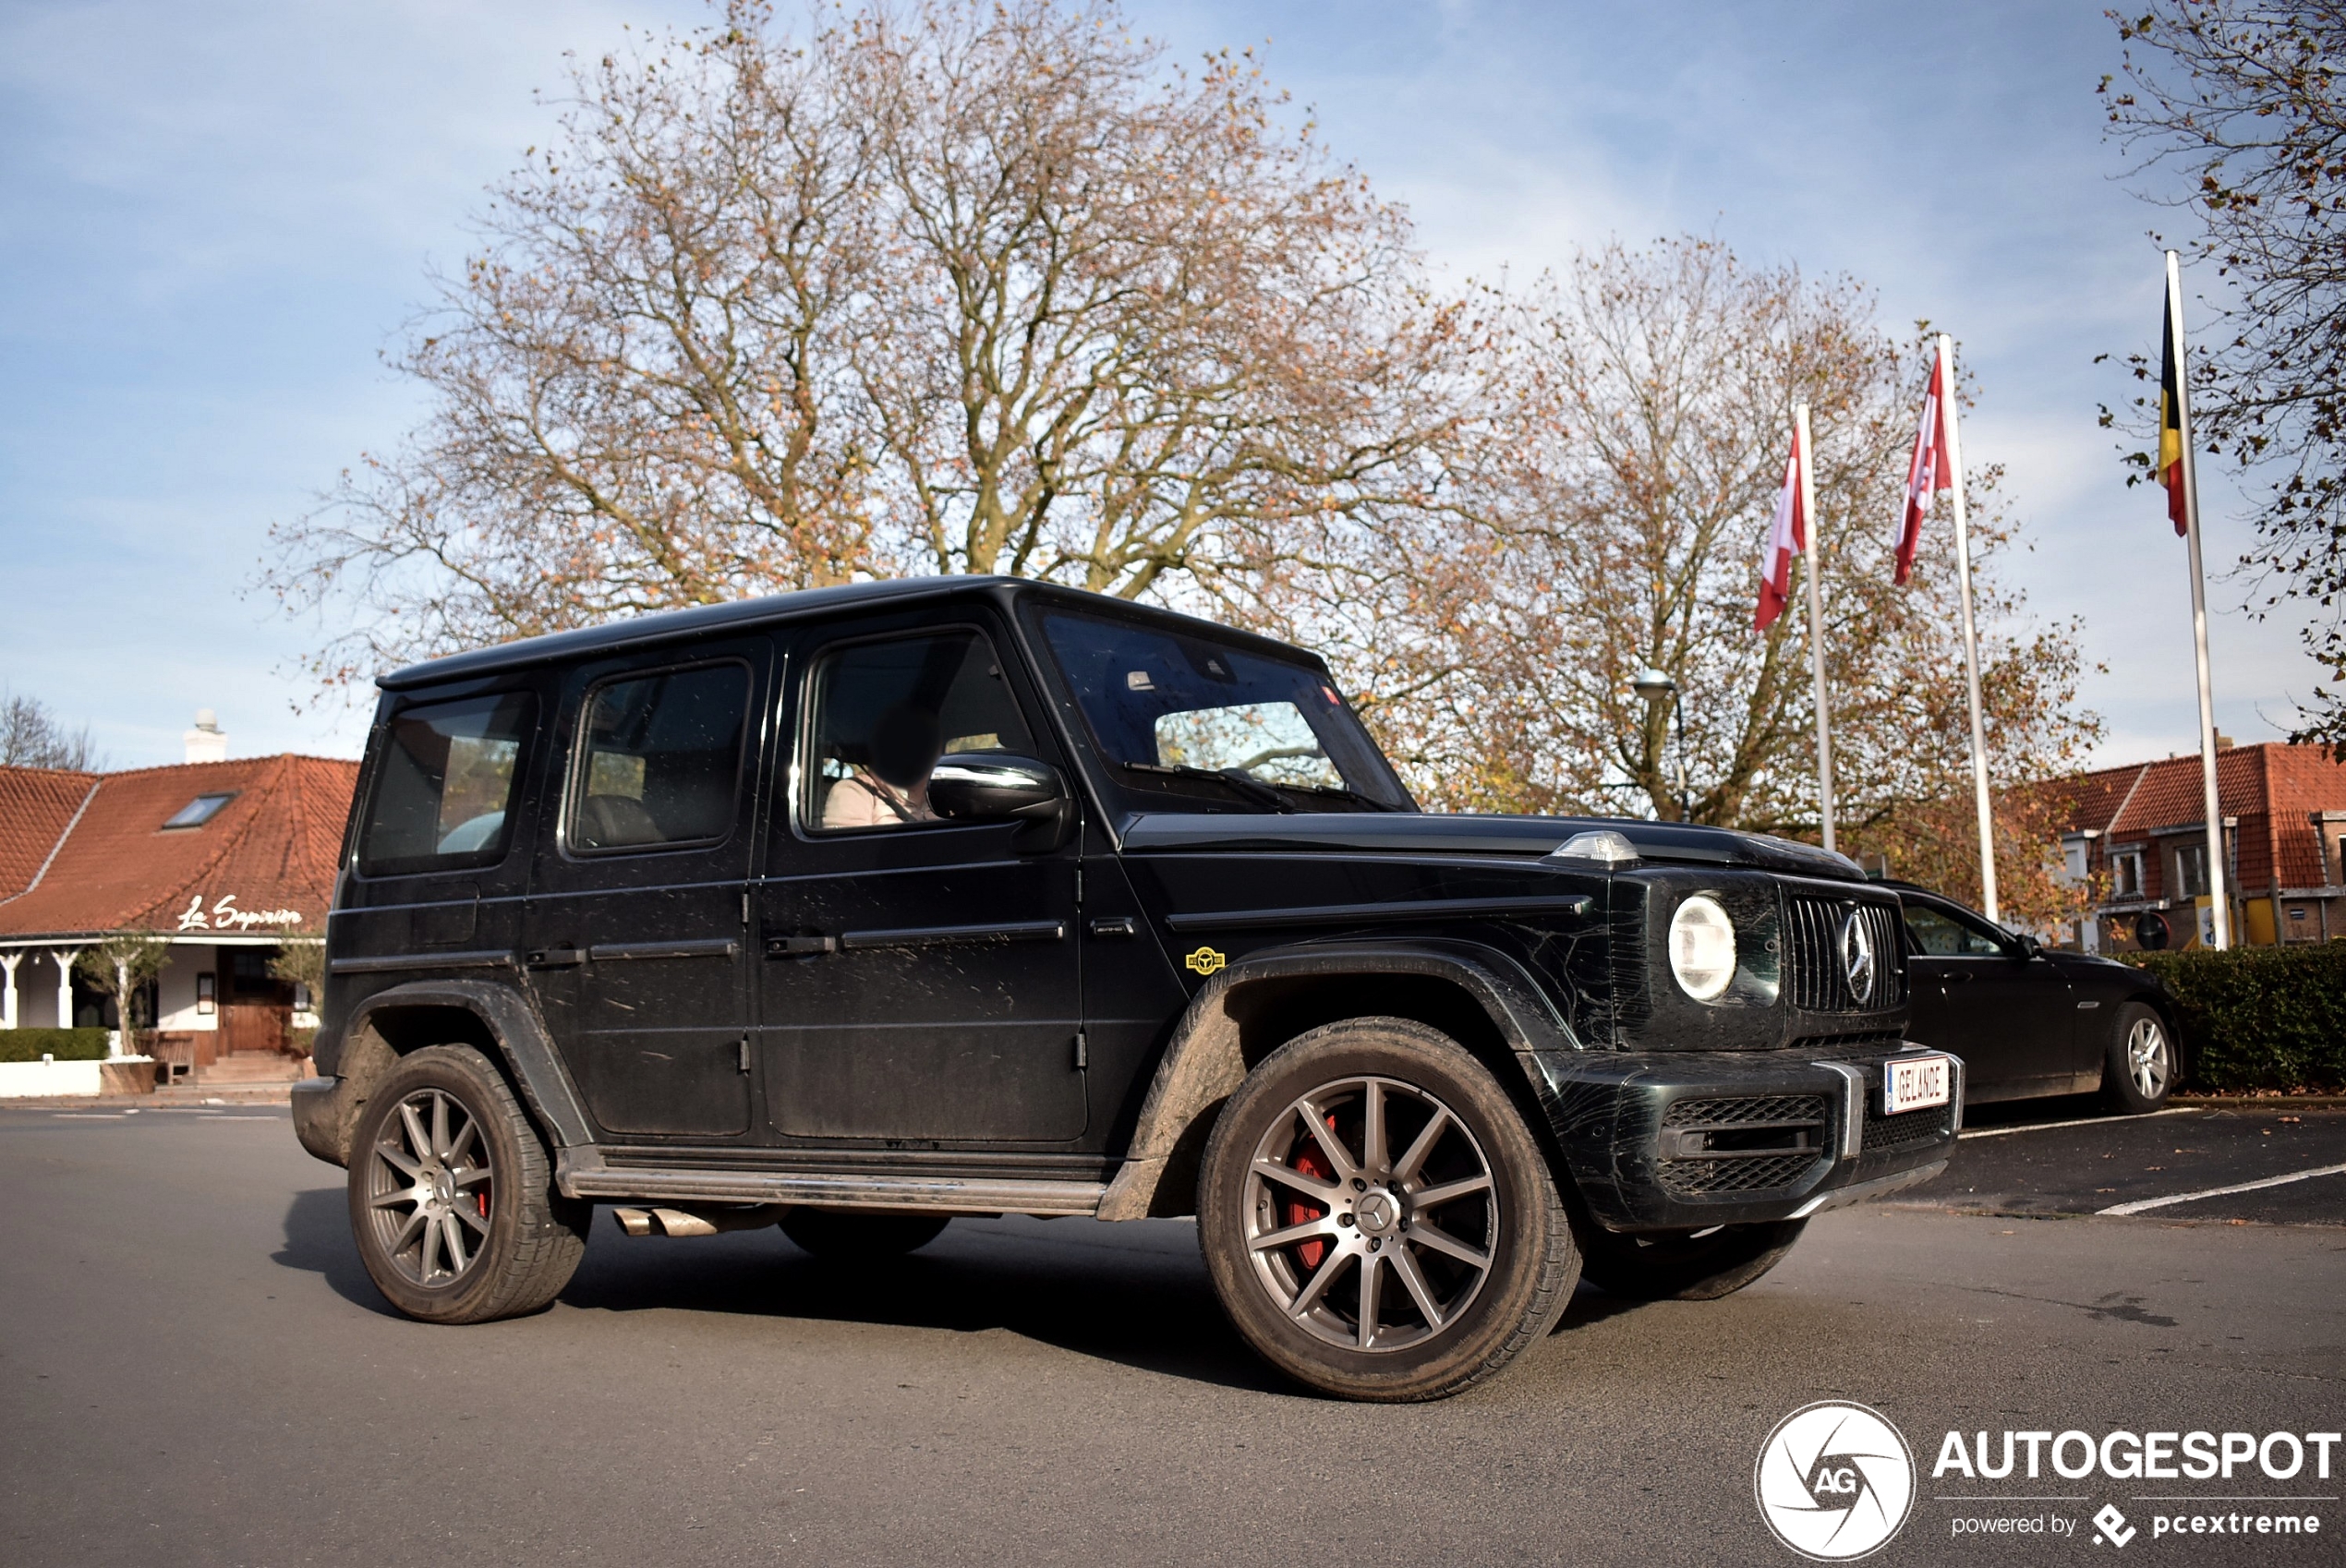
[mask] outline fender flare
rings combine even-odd
[[[419,1007],[452,1007],[469,1012],[480,1020],[493,1039],[530,1111],[558,1148],[579,1147],[595,1142],[591,1126],[549,1033],[531,1003],[511,988],[486,982],[457,980],[425,980],[398,984],[370,995],[356,1006],[344,1026],[344,1039],[357,1038],[378,1011]]]
[[[1224,970],[1195,995],[1177,1024],[1144,1099],[1128,1153],[1104,1195],[1095,1217],[1106,1221],[1138,1220],[1161,1212],[1188,1212],[1158,1205],[1158,1188],[1182,1140],[1198,1117],[1235,1091],[1250,1070],[1241,1052],[1241,1022],[1231,1007],[1234,995],[1265,981],[1373,974],[1422,976],[1455,984],[1481,1007],[1506,1044],[1543,1107],[1555,1099],[1554,1080],[1541,1063],[1542,1055],[1580,1049],[1568,1025],[1515,959],[1472,942],[1427,941],[1409,943],[1303,944],[1254,954]]]

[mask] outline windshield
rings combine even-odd
[[[1147,805],[1156,810],[1274,811],[1414,810],[1414,805],[1369,736],[1325,676],[1312,668],[1212,641],[1100,617],[1052,610],[1042,617],[1046,640],[1119,787],[1150,797]]]

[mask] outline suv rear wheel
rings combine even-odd
[[[404,1056],[377,1085],[358,1116],[348,1168],[349,1207],[361,1260],[378,1288],[400,1313],[424,1321],[464,1324],[524,1314],[549,1305],[569,1281],[583,1254],[593,1205],[557,1193],[545,1147],[501,1073],[472,1046],[453,1044],[426,1047]]]
[[[1457,1043],[1415,1021],[1380,1018],[1343,1021],[1301,1034],[1262,1061],[1223,1108],[1203,1155],[1198,1205],[1201,1248],[1218,1297],[1240,1333],[1272,1365],[1312,1388],[1349,1398],[1397,1402],[1444,1397],[1491,1375],[1547,1333],[1568,1303],[1579,1265],[1566,1212],[1539,1147],[1495,1079]]]

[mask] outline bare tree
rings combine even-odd
[[[1418,607],[1394,609],[1361,675],[1372,692],[1410,673],[1426,677],[1418,693],[1374,716],[1432,799],[1467,808],[1679,814],[1674,711],[1634,695],[1635,672],[1652,665],[1673,676],[1685,701],[1686,766],[1694,819],[1813,838],[1819,823],[1804,596],[1764,633],[1751,626],[1761,546],[1784,473],[1794,403],[1811,405],[1841,837],[1851,849],[1882,850],[1959,895],[1977,884],[1941,818],[1968,801],[1968,733],[1951,540],[1937,523],[1907,587],[1893,586],[1890,551],[1928,351],[1900,345],[1874,324],[1870,296],[1854,282],[1747,269],[1714,241],[1685,238],[1637,251],[1616,244],[1588,255],[1519,302],[1512,325],[1508,462],[1471,476],[1488,492],[1462,510],[1489,523],[1448,529],[1441,549],[1417,557]],[[2075,628],[2034,626],[1997,571],[2013,530],[1990,505],[1977,505],[1973,537],[1992,773],[2003,789],[2072,768],[2098,721],[2074,710]],[[2034,890],[2015,906],[2050,918],[2051,839],[2015,819],[1999,849],[2000,874]],[[1993,496],[1993,469],[1972,476],[1975,505]]]
[[[1460,409],[1462,311],[1425,296],[1405,219],[1311,139],[1275,129],[1276,97],[1246,57],[1215,56],[1196,79],[1162,73],[1159,49],[1131,38],[1112,6],[958,0],[855,14],[793,44],[757,6],[735,0],[717,27],[580,71],[557,145],[502,187],[481,223],[482,247],[393,359],[431,396],[432,415],[399,450],[366,459],[320,510],[280,529],[269,585],[295,609],[347,603],[357,624],[320,653],[318,673],[345,681],[368,665],[664,607],[903,571],[1015,572],[1132,596],[1165,585],[1240,598],[1291,555],[1289,525],[1420,505]]]
[[[0,692],[0,766],[80,771],[103,771],[107,765],[105,757],[93,745],[88,725],[72,731],[42,702],[31,696]]]
[[[2148,0],[2140,12],[2110,12],[2123,47],[2122,70],[2102,81],[2112,135],[2135,159],[2133,175],[2145,194],[2191,215],[2190,255],[2219,267],[2231,290],[2195,364],[2194,415],[2209,449],[2269,479],[2255,520],[2259,544],[2243,561],[2267,585],[2267,608],[2287,597],[2318,611],[2306,643],[2336,680],[2346,673],[2346,5],[2338,0]],[[2346,747],[2346,707],[2324,694],[2307,715],[2314,734]],[[2151,453],[2134,452],[2134,482],[2154,477]],[[2154,378],[2156,364],[2135,359],[2136,374]]]

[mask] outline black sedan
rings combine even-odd
[[[1965,1104],[2101,1092],[2114,1109],[2143,1113],[2163,1105],[2182,1069],[2170,1000],[2159,980],[2141,971],[2098,956],[2046,949],[2034,937],[2007,932],[1968,908],[1918,887],[1893,882],[1903,902],[1911,972],[1910,1040],[1950,1051],[1965,1061]]]

